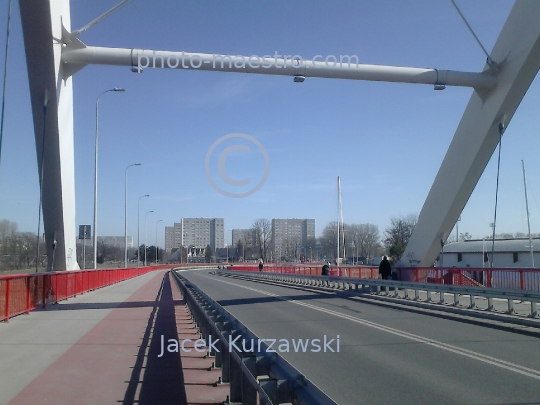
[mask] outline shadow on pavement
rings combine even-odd
[[[161,335],[165,335],[165,339],[178,339],[174,306],[183,303],[182,301],[174,301],[172,297],[172,289],[168,273],[166,272],[156,301],[147,303],[155,306],[148,320],[147,325],[123,401],[117,401],[127,405],[147,405],[151,404],[162,405],[182,405],[187,403],[182,370],[181,357],[176,353],[165,353],[162,357],[158,357],[161,351]],[[146,365],[144,366],[145,357],[147,357]]]

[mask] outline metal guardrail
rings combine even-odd
[[[230,383],[230,402],[238,402],[244,405],[276,405],[284,403],[291,403],[297,405],[338,405],[277,353],[267,353],[268,346],[239,321],[205,293],[178,273],[173,271],[175,279],[193,316],[199,327],[202,337],[213,336],[219,341],[215,344],[216,350],[211,348],[210,355],[215,357],[215,367],[221,367],[222,374],[218,384]],[[261,351],[246,353],[239,352],[230,343],[234,341],[240,335],[239,344],[244,340],[249,341],[253,339],[259,343]]]
[[[444,293],[454,294],[454,306],[458,306],[462,295],[468,295],[470,299],[468,309],[477,309],[475,297],[485,297],[488,302],[488,311],[494,311],[493,299],[498,298],[507,300],[508,309],[506,314],[514,314],[514,300],[530,302],[530,309],[529,318],[538,318],[537,304],[540,300],[540,291],[525,291],[502,289],[497,289],[489,287],[462,286],[439,284],[397,281],[391,280],[350,278],[344,277],[302,275],[292,274],[259,273],[229,270],[218,270],[219,274],[229,275],[233,274],[238,276],[288,282],[303,285],[319,287],[328,287],[346,290],[353,290],[364,293],[374,291],[373,286],[384,295],[398,297],[399,288],[403,290],[405,299],[409,298],[409,291],[414,291],[414,300],[418,302],[420,290],[427,292],[427,302],[444,304]],[[432,292],[439,293],[439,301],[432,301]],[[393,289],[393,295],[391,295],[391,289]]]
[[[40,273],[1,275],[0,280],[0,321],[8,322],[10,318],[24,313],[28,313],[37,308],[44,308],[48,305],[103,287],[141,275],[153,270],[170,269],[172,265],[160,265],[137,268],[125,268],[67,271],[63,271]]]
[[[540,269],[536,268],[474,268],[438,267],[404,268],[394,267],[393,272],[397,273],[397,280],[414,282],[469,286],[481,286],[493,288],[540,291]],[[329,275],[333,276],[368,279],[377,279],[379,275],[378,266],[347,266],[330,266]],[[308,263],[293,265],[282,265],[267,263],[264,267],[264,272],[290,274],[321,275],[321,266]],[[226,266],[232,270],[251,271],[258,271],[257,265],[232,263]]]

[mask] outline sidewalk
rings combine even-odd
[[[60,303],[39,311],[13,318],[10,323],[0,325],[0,404],[20,405],[31,404],[161,404],[188,404],[181,357],[177,354],[158,357],[161,348],[160,335],[178,339],[176,313],[188,314],[172,280],[165,271],[155,271],[145,275],[116,284]],[[224,400],[223,391],[217,392],[209,385],[195,385],[187,389],[198,394],[211,390]],[[219,403],[214,399],[209,399],[204,403]]]

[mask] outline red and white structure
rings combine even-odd
[[[445,86],[466,86],[475,88],[420,214],[418,222],[399,267],[422,267],[432,265],[439,252],[441,239],[446,240],[494,151],[499,140],[499,129],[507,127],[540,67],[540,2],[536,0],[517,0],[490,55],[490,59],[495,62],[480,72],[462,72],[433,69],[352,64],[331,66],[323,61],[296,61],[292,59],[267,58],[255,60],[238,68],[234,61],[248,61],[250,57],[232,56],[224,64],[211,62],[222,59],[224,55],[86,46],[77,38],[79,31],[71,32],[69,0],[19,0],[27,59],[38,163],[43,193],[43,213],[49,262],[48,269],[78,270],[76,259],[74,155],[73,140],[73,102],[72,75],[89,64],[126,66],[136,71],[147,62],[158,61],[165,68],[205,70],[292,76],[297,83],[311,77],[432,84],[439,89]],[[175,66],[166,60],[182,61]]]

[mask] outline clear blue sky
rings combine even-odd
[[[88,66],[74,76],[74,106],[77,224],[92,224],[95,103],[98,93],[116,86],[126,88],[126,93],[109,93],[100,100],[99,235],[123,235],[124,169],[137,161],[144,165],[129,170],[129,234],[136,235],[137,196],[150,193],[151,197],[141,201],[141,219],[148,210],[149,243],[155,241],[155,222],[163,218],[158,229],[159,243],[163,245],[163,225],[171,225],[184,217],[224,217],[229,242],[231,228],[247,228],[258,218],[315,218],[317,235],[328,222],[337,219],[337,175],[342,176],[343,214],[348,223],[370,222],[378,225],[382,233],[392,216],[419,213],[470,96],[472,89],[452,88],[435,92],[432,86],[307,78],[302,85],[287,77],[212,72],[147,69],[139,75],[124,67]],[[315,55],[357,55],[362,63],[475,71],[482,70],[486,58],[449,0],[323,1],[156,1],[135,0],[79,37],[88,45],[244,55],[297,54],[308,60]],[[20,230],[37,232],[38,211],[38,180],[29,92],[18,4],[14,2],[6,107],[6,119],[0,171],[0,217],[18,222]],[[536,79],[503,137],[498,224],[498,232],[527,231],[520,159],[527,163],[532,232],[540,232],[540,161],[537,157],[537,138],[540,133],[540,82]],[[204,167],[206,152],[217,139],[229,133],[245,133],[257,139],[268,152],[270,167],[268,179],[260,190],[247,198],[228,198],[215,191],[206,179]],[[493,215],[497,159],[492,158],[463,212],[459,229],[478,238],[489,234]],[[514,2],[493,0],[459,1],[460,6],[487,50],[491,50]],[[236,180],[248,177],[256,184],[263,172],[261,153],[252,148],[252,153],[234,151],[227,160],[227,173]],[[80,28],[119,1],[71,0],[72,29]],[[1,62],[3,67],[7,0],[0,0],[0,26]],[[217,173],[217,157],[213,154],[212,172]]]

